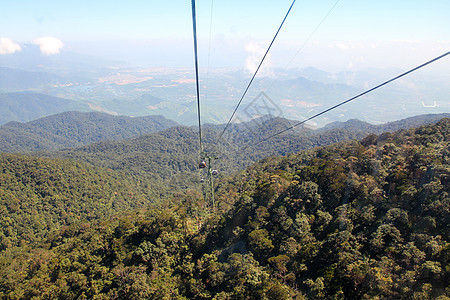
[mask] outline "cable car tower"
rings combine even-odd
[[[214,187],[214,176],[218,176],[218,171],[212,168],[212,161],[218,159],[217,153],[213,152],[202,151],[200,155],[201,160],[199,164],[199,168],[201,172],[201,177],[200,182],[204,184],[202,188],[205,202],[210,202],[214,211],[215,210]],[[202,176],[205,169],[206,171],[206,176]]]

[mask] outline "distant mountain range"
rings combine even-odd
[[[4,67],[0,67],[0,90],[7,91],[17,91],[35,89],[46,89],[50,85],[54,85],[69,84],[70,80],[59,75],[54,74],[47,72],[39,71],[25,71],[17,69],[13,69]]]
[[[0,93],[0,102],[1,106],[0,113],[0,125],[12,121],[26,122],[47,116],[68,111],[78,111],[85,112],[92,111],[87,102],[84,102],[60,98],[40,93],[24,92],[19,92],[15,93]]]
[[[209,125],[203,127],[203,146],[206,152],[217,152],[219,159],[214,162],[214,167],[226,173],[240,170],[263,158],[273,155],[285,155],[320,146],[328,145],[348,140],[361,139],[372,133],[383,131],[390,128],[409,128],[418,124],[436,123],[441,117],[450,117],[449,113],[437,116],[435,115],[421,116],[382,126],[376,126],[354,120],[348,122],[332,124],[329,130],[315,130],[304,128],[292,130],[263,142],[261,140],[289,127],[294,121],[280,118],[271,118],[239,124],[233,124],[221,140],[217,142],[218,137],[224,125]],[[165,130],[136,137],[131,139],[102,141],[76,148],[50,152],[42,152],[38,155],[62,158],[69,158],[91,163],[93,165],[115,169],[155,175],[165,179],[176,180],[176,185],[188,185],[184,180],[193,180],[192,174],[196,174],[199,157],[198,130],[194,127],[175,126]],[[8,144],[3,137],[2,145],[6,151],[11,151],[11,147],[6,148]],[[31,149],[36,145],[31,141],[29,150],[44,149],[44,147]],[[53,139],[53,147],[58,147],[58,139]],[[68,134],[60,134],[59,138]],[[28,135],[23,134],[25,140]]]
[[[369,132],[375,134],[380,134],[384,132],[391,132],[396,131],[402,129],[406,129],[435,123],[444,118],[450,118],[450,113],[444,113],[440,114],[429,114],[416,116],[403,119],[398,121],[390,122],[383,124],[379,125],[375,125],[355,119],[352,119],[345,122],[333,122],[328,124],[322,128],[318,130],[322,132],[334,129],[343,129],[358,132]]]
[[[121,140],[139,137],[139,136],[154,133],[154,137],[158,136],[177,140],[189,138],[196,140],[196,128],[179,128],[167,131],[163,130],[178,126],[176,122],[160,116],[135,117],[117,116],[96,112],[65,112],[25,123],[17,122],[10,122],[0,127],[0,152],[21,152],[51,150],[79,147],[106,140]],[[344,122],[333,122],[320,129],[314,130],[301,126],[263,143],[259,144],[259,141],[291,126],[298,122],[291,120],[267,116],[244,123],[232,124],[225,133],[219,145],[213,145],[223,129],[224,125],[204,124],[204,140],[209,144],[209,148],[221,148],[231,145],[233,149],[240,148],[250,148],[258,151],[250,153],[251,161],[259,159],[266,155],[290,153],[313,147],[336,142],[347,139],[359,139],[369,134],[376,134],[419,126],[436,122],[443,118],[449,118],[450,114],[422,115],[380,125],[374,125],[355,119]],[[164,150],[158,147],[158,151]]]
[[[57,114],[26,123],[10,122],[0,127],[0,151],[5,152],[18,152],[42,150],[57,150],[62,148],[77,147],[93,143],[104,140],[120,140],[160,131],[179,125],[177,123],[160,116],[137,117],[135,118],[123,116],[113,116],[105,113],[93,112],[86,113],[76,112],[64,112],[66,113]]]

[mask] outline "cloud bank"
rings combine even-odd
[[[261,47],[255,43],[247,43],[245,46],[245,50],[247,55],[246,60],[246,68],[247,72],[251,73],[255,72],[263,57],[266,51],[266,50]],[[271,56],[272,55],[268,54],[259,72],[260,76],[266,76],[270,77],[273,75],[271,71],[272,62],[271,61]]]
[[[64,47],[64,43],[60,40],[56,38],[52,37],[42,37],[34,40],[33,43],[40,46],[40,50],[43,54],[50,55],[58,54],[63,47]]]
[[[0,55],[11,54],[15,53],[15,52],[23,50],[19,44],[13,42],[11,39],[7,38],[0,38]]]

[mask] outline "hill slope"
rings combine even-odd
[[[0,101],[1,105],[0,116],[0,125],[12,121],[25,122],[47,116],[68,111],[82,111],[84,112],[91,111],[87,103],[50,96],[45,94],[28,92],[19,92],[15,93],[0,93]]]
[[[343,129],[347,130],[356,131],[369,132],[373,134],[380,134],[384,132],[391,132],[402,129],[406,129],[435,123],[444,118],[450,118],[450,113],[442,113],[440,114],[428,114],[411,117],[397,121],[385,123],[386,124],[375,125],[355,119],[350,120],[346,122],[334,122],[327,125],[320,129],[320,131],[325,131],[333,129]]]
[[[161,116],[156,116],[138,117],[114,116],[103,113],[93,112],[89,113],[73,112],[66,112],[59,114],[50,116],[26,123],[10,122],[0,127],[0,151],[7,152],[21,152],[41,150],[57,150],[63,148],[77,147],[104,140],[119,140],[133,137],[148,133],[157,132],[177,125],[175,121],[168,120]]]
[[[0,67],[0,91],[20,91],[36,89],[43,88],[47,88],[52,85],[59,84],[66,84],[70,82],[68,80],[60,76],[51,73],[43,72],[31,72],[15,69]]]
[[[74,230],[62,238],[55,236],[49,238],[45,247],[2,256],[0,272],[0,295],[8,298],[57,297],[67,299],[87,298],[130,299],[162,299],[167,298],[210,299],[426,299],[449,297],[448,283],[450,279],[449,193],[450,189],[449,149],[450,119],[444,119],[437,124],[395,133],[369,136],[360,142],[347,142],[287,156],[269,158],[219,183],[217,190],[218,206],[215,211],[207,209],[200,194],[191,191],[176,198],[165,206],[144,213],[123,215],[120,219]]]
[[[65,226],[75,224],[82,220],[86,221],[103,218],[118,212],[147,205],[159,199],[159,188],[156,181],[150,182],[142,178],[138,180],[122,173],[90,166],[86,164],[64,160],[53,160],[15,154],[4,154],[0,155],[0,225],[0,251],[24,243],[30,243],[38,241]]]

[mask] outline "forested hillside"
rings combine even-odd
[[[49,116],[25,123],[17,122],[8,122],[0,127],[0,152],[24,152],[48,150],[52,151],[67,148],[79,147],[104,140],[123,140],[146,134],[155,133],[179,125],[175,122],[158,115],[142,117],[115,116],[104,113],[94,112],[85,113],[72,111]],[[257,157],[251,161],[254,161],[271,154],[285,154],[316,146],[324,145],[348,139],[359,139],[369,134],[379,134],[383,132],[410,128],[434,123],[445,117],[449,118],[450,114],[431,114],[417,116],[394,122],[378,125],[374,125],[357,120],[350,120],[346,122],[335,122],[316,130],[300,127],[295,130],[281,136],[290,141],[283,149],[287,150],[282,152],[280,147],[271,147],[274,143],[266,143],[259,147]],[[221,142],[233,148],[249,146],[268,136],[297,123],[296,121],[279,118],[271,118],[266,116],[249,122],[232,124]],[[205,132],[205,138],[213,144],[224,126],[208,124],[204,126],[210,131]],[[254,149],[248,153],[255,153]]]
[[[5,152],[23,152],[45,150],[58,150],[64,148],[78,147],[105,140],[121,140],[159,131],[167,129],[178,125],[177,123],[160,116],[137,117],[135,118],[123,116],[114,116],[104,113],[92,112],[88,113],[74,112],[65,112],[60,114],[54,115],[25,123],[14,122],[10,122],[0,127],[0,151]]]
[[[360,121],[356,119],[345,121],[347,122],[336,122],[330,123],[319,130],[324,131],[332,129],[343,129],[347,130],[360,132],[360,131],[372,134],[380,134],[386,132],[390,132],[402,129],[407,129],[435,123],[444,118],[450,118],[450,113],[443,113],[439,114],[427,114],[411,117],[396,121],[378,125],[373,125],[369,123]]]
[[[65,160],[53,160],[15,154],[0,154],[0,251],[21,245],[32,244],[65,227],[76,224],[82,221],[86,222],[110,216],[119,212],[144,207],[159,200],[162,192],[168,193],[156,180],[150,181],[143,178],[137,178],[111,170],[93,167],[83,163]]]
[[[217,143],[219,135],[224,125],[208,125],[203,128],[203,141],[205,150],[218,153],[218,159],[214,161],[214,167],[222,173],[228,174],[240,170],[265,157],[272,155],[285,155],[320,146],[329,145],[346,140],[361,139],[373,132],[379,132],[382,126],[390,127],[390,123],[377,126],[371,125],[366,128],[359,126],[349,126],[352,122],[336,124],[329,130],[313,130],[301,126],[262,143],[258,142],[293,125],[295,121],[279,118],[265,118],[246,123],[232,124],[221,140]],[[132,170],[139,174],[153,173],[164,179],[171,179],[175,185],[188,185],[193,173],[197,171],[198,151],[198,129],[187,127],[174,127],[167,130],[127,140],[117,141],[105,141],[74,149],[67,149],[62,151],[42,153],[40,155],[81,160],[99,166],[120,170]],[[412,123],[433,123],[439,120],[436,115],[426,115],[406,120],[401,123],[403,128],[410,128]]]
[[[450,180],[449,119],[444,119],[436,124],[408,130],[369,136],[359,142],[351,141],[280,157],[270,157],[242,171],[220,181],[216,188],[217,206],[214,210],[203,198],[198,190],[187,190],[146,211],[132,212],[97,222],[61,230],[60,234],[50,236],[38,247],[25,247],[2,250],[0,261],[0,296],[6,299],[198,299],[447,299],[450,295],[450,219],[449,204]]]

